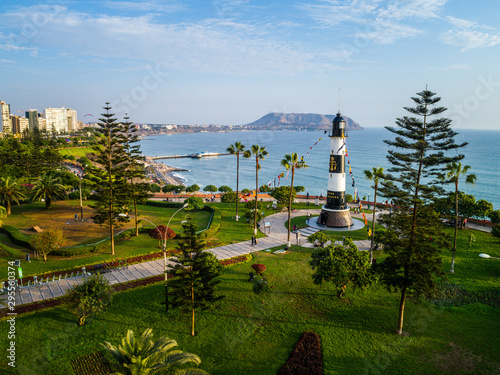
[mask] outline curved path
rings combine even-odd
[[[221,260],[271,248],[287,244],[287,229],[284,225],[288,218],[287,212],[282,212],[265,217],[260,223],[262,232],[266,231],[266,237],[259,238],[257,245],[252,246],[251,241],[245,241],[237,243],[213,248],[206,250],[215,254],[219,260]],[[47,282],[46,281],[39,285],[21,288],[16,291],[16,306],[33,302],[59,297],[65,294],[68,288],[75,284],[79,284],[83,281],[83,276]],[[130,265],[125,268],[114,269],[102,275],[112,284],[116,284],[158,275],[162,274],[164,269],[164,263],[163,259],[160,259],[152,261]],[[291,213],[291,217],[304,216],[309,213],[313,216],[320,215],[321,209],[308,209],[306,210],[301,210]],[[370,241],[366,240],[364,241],[354,241],[360,250],[369,250]],[[305,230],[300,239],[300,245],[307,247],[313,246],[306,242],[306,236],[312,233]],[[291,233],[291,240],[292,244],[297,244],[297,239],[295,233]],[[2,294],[1,300],[6,300],[6,295]],[[355,217],[362,215],[352,215]],[[267,222],[269,226],[265,226]]]

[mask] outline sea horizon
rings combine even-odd
[[[203,151],[225,153],[227,147],[239,140],[249,149],[254,143],[265,147],[269,154],[261,163],[259,174],[259,186],[271,183],[271,186],[289,185],[291,180],[277,177],[286,170],[279,163],[286,153],[298,152],[299,157],[303,156],[309,168],[296,171],[294,186],[305,186],[305,192],[314,195],[326,194],[330,140],[327,134],[322,131],[250,130],[252,131],[239,131],[151,135],[141,140],[141,150],[145,156],[162,156],[178,154],[191,154]],[[500,141],[500,131],[484,129],[477,130],[463,129],[452,129],[458,133],[455,139],[456,143],[470,142],[465,148],[460,149],[458,153],[466,155],[461,164],[471,166],[470,173],[476,174],[477,180],[475,186],[467,185],[462,180],[459,185],[459,190],[475,196],[477,200],[484,199],[492,203],[495,209],[500,209],[500,172],[498,166],[500,159],[500,151],[497,146]],[[353,179],[359,197],[371,195],[373,200],[373,190],[369,181],[364,178],[363,170],[375,167],[390,168],[386,157],[389,147],[382,140],[391,138],[392,133],[382,127],[366,127],[362,130],[349,131],[346,146],[348,154],[346,161],[346,194],[354,195]],[[225,184],[236,190],[236,157],[231,155],[217,157],[173,159],[156,160],[170,166],[191,170],[187,172],[174,172],[175,176],[181,178],[187,186],[197,184],[201,189],[210,184],[220,187]],[[240,156],[240,190],[246,188],[255,189],[255,159],[245,159]],[[349,175],[349,166],[351,166],[353,181]],[[450,185],[447,190],[453,190]]]

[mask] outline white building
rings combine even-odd
[[[68,132],[69,128],[68,123],[68,113],[66,108],[62,107],[63,108],[47,108],[44,110],[45,114],[46,124],[46,130],[50,132],[54,131],[58,133],[64,133]]]
[[[4,101],[0,101],[1,118],[0,119],[0,129],[3,134],[13,133],[12,132],[12,122],[10,116],[10,105],[5,103]]]

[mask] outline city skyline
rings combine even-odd
[[[335,114],[338,109],[364,127],[393,125],[396,118],[406,115],[403,107],[412,105],[410,97],[427,87],[442,97],[442,105],[450,109],[444,115],[452,119],[454,128],[500,129],[494,106],[500,98],[500,75],[496,66],[500,53],[500,26],[496,18],[500,4],[491,0],[475,4],[460,0],[372,0],[268,2],[247,0],[185,1],[120,1],[86,2],[56,0],[41,4],[26,0],[0,5],[3,22],[0,26],[0,66],[2,70],[2,100],[11,105],[11,114],[24,113],[32,108],[67,107],[75,109],[81,116],[92,114],[96,120],[107,100],[120,119],[126,112],[134,122],[184,124],[247,124],[270,112]]]

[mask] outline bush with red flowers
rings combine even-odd
[[[323,367],[321,349],[321,342],[320,338],[316,333],[310,332],[304,332],[296,344],[287,361],[279,371],[277,375],[301,375],[305,374],[312,375],[323,375]]]
[[[262,275],[266,270],[267,269],[265,265],[257,263],[258,264],[254,264],[251,266],[254,271],[259,275]]]
[[[149,231],[149,236],[156,239],[160,240],[169,239],[173,239],[176,235],[176,233],[170,228],[168,228],[164,225],[160,225],[155,228]],[[166,232],[166,236],[165,238],[165,234]]]

